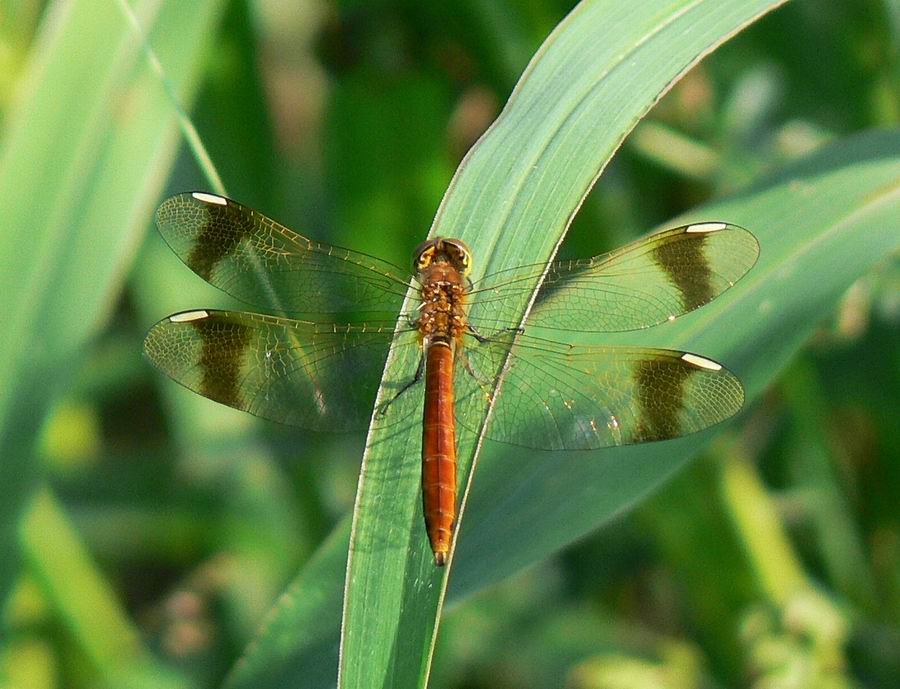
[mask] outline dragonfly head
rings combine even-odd
[[[415,250],[413,264],[416,271],[421,272],[434,264],[449,263],[465,278],[471,272],[471,252],[465,243],[458,239],[436,237],[420,244]]]

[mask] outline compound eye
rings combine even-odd
[[[421,270],[427,267],[432,263],[436,248],[436,244],[435,240],[426,240],[419,245],[415,250],[413,254],[413,266],[415,270]]]
[[[468,273],[471,267],[470,264],[470,258],[471,254],[469,249],[465,243],[458,239],[448,239],[443,241],[448,247],[452,247],[455,261],[458,262],[464,273]]]

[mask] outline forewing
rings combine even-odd
[[[756,262],[759,252],[758,242],[750,232],[737,226],[719,222],[707,222],[678,227],[638,240],[610,253],[587,259],[554,262],[549,266],[526,325],[564,330],[591,332],[616,332],[646,328],[675,318],[707,303],[735,284]],[[540,265],[494,273],[473,286],[472,300],[478,307],[478,322],[491,327],[514,325],[523,303],[522,294],[544,270]]]
[[[374,257],[312,240],[285,227],[266,216],[229,199],[204,192],[182,193],[168,199],[157,209],[156,220],[160,232],[173,251],[200,277],[240,300],[283,313],[326,313],[356,311],[398,313],[408,284],[398,267]]]
[[[314,430],[341,431],[364,429],[371,418],[376,394],[393,333],[393,324],[331,326],[252,313],[205,310],[176,314],[155,324],[145,339],[144,352],[158,368],[180,384],[210,399],[270,420]],[[415,331],[398,334],[398,347],[418,346]],[[391,420],[397,422],[402,405],[391,405]]]
[[[694,354],[672,350],[630,347],[574,347],[523,336],[513,348],[509,366],[496,397],[486,437],[500,442],[545,450],[586,450],[669,439],[697,432],[731,417],[743,406],[744,392],[738,379],[718,363]],[[456,373],[458,419],[464,426],[468,418],[475,419],[490,401],[491,390],[513,336],[482,342],[468,342]]]

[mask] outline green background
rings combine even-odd
[[[0,5],[0,289],[9,308],[0,346],[0,589],[4,602],[0,688],[130,686],[216,687],[230,671],[232,686],[326,686],[335,680],[336,620],[278,613],[243,665],[233,669],[281,592],[301,573],[279,609],[335,610],[326,600],[343,586],[344,570],[325,556],[347,549],[343,520],[353,507],[364,437],[329,437],[272,425],[204,401],[163,379],[139,355],[142,336],[151,323],[176,310],[232,304],[181,265],[150,227],[151,210],[169,193],[212,186],[194,152],[181,144],[174,98],[181,102],[231,196],[313,237],[408,264],[411,249],[423,239],[461,157],[497,115],[532,55],[571,7],[571,3],[469,0],[443,9],[414,2],[266,2],[130,3],[166,74],[161,83],[118,2],[5,0]],[[738,343],[790,338],[790,312],[770,332],[744,319],[717,326],[700,352],[735,351],[755,400],[698,458],[614,520],[551,556],[579,528],[547,525],[532,556],[497,540],[509,530],[489,508],[498,495],[544,525],[577,518],[547,504],[569,500],[552,475],[580,468],[500,451],[474,480],[471,533],[438,637],[431,687],[893,687],[900,677],[900,431],[900,271],[890,254],[845,291],[840,265],[852,262],[854,238],[850,230],[841,244],[807,233],[822,262],[801,265],[809,282],[832,281],[844,296],[805,305],[819,325],[789,361],[741,350]],[[854,135],[900,122],[900,7],[895,0],[797,0],[759,20],[690,71],[632,132],[579,212],[560,251],[564,257],[596,255],[711,201],[720,217],[755,229],[753,211],[782,214],[781,236],[788,243],[795,204],[777,199],[742,206],[740,199],[786,167],[802,178],[802,159],[832,144],[812,165],[845,169],[811,206],[861,208],[898,173],[896,163],[869,192],[859,160],[898,159],[898,134]],[[283,670],[268,658],[300,646],[303,633],[315,663]],[[503,462],[539,475],[531,484],[503,489]],[[900,244],[896,213],[873,228],[890,248]],[[757,279],[778,282],[791,264],[777,261]],[[591,479],[614,481],[628,464]]]

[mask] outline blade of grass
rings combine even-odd
[[[432,227],[432,235],[457,236],[469,244],[477,261],[472,280],[487,272],[548,259],[554,253],[578,206],[627,133],[677,78],[706,53],[779,2],[686,0],[666,2],[619,3],[601,0],[579,4],[546,41],[520,81],[503,114],[465,159],[451,184]],[[340,687],[424,686],[427,682],[436,629],[449,569],[435,569],[424,535],[420,515],[418,453],[421,430],[415,427],[400,431],[372,426],[357,493],[345,594],[339,682]],[[464,434],[459,440],[460,484],[467,487],[481,442]],[[395,381],[416,364],[399,356],[390,356],[384,378]],[[519,304],[523,317],[531,301],[526,295]],[[467,489],[463,494],[460,517],[464,512]]]
[[[260,425],[257,418],[211,403],[159,378],[173,443],[170,453],[182,474],[190,477],[191,491],[213,491],[223,496],[219,507],[238,523],[253,524],[247,528],[224,528],[217,545],[229,558],[211,558],[203,568],[216,571],[227,615],[226,629],[240,638],[248,638],[281,589],[286,578],[296,571],[298,555],[307,551],[304,540],[308,536],[282,487],[289,484],[273,452],[258,432]],[[272,134],[263,109],[258,108],[263,90],[254,60],[255,28],[249,20],[246,1],[228,3],[210,60],[210,73],[191,119],[155,59],[152,66],[162,83],[190,152],[211,190],[225,194],[218,170],[225,172],[231,189],[242,189],[249,198],[263,198],[272,193],[271,179],[276,162]],[[187,272],[158,234],[153,232],[132,275],[131,291],[140,321],[147,327],[166,314],[196,307],[197,303],[227,305],[222,293]],[[206,132],[201,142],[198,129]]]
[[[835,144],[732,197],[698,208],[683,220],[730,219],[753,228],[763,248],[759,263],[730,295],[675,323],[619,338],[640,345],[685,347],[725,361],[741,376],[751,401],[771,384],[852,282],[900,245],[900,130],[869,132]],[[467,521],[460,537],[458,567],[449,596],[455,601],[563,547],[639,501],[713,437],[711,433],[676,441],[590,453],[537,453],[531,458],[499,452],[484,456],[473,488]],[[301,575],[302,588],[291,588],[228,685],[229,689],[280,687],[311,674],[321,677],[334,670],[335,657],[322,654],[338,637],[338,605],[320,594],[321,606],[297,607],[305,586],[320,591],[324,582]],[[333,542],[315,559],[332,561],[331,573],[345,560],[345,538]],[[528,525],[526,538],[521,538],[523,523]],[[336,593],[340,582],[330,582]]]
[[[829,427],[830,419],[826,392],[822,389],[819,374],[809,362],[803,360],[794,363],[784,377],[781,387],[788,407],[791,411],[794,442],[797,448],[794,469],[800,490],[806,490],[815,496],[809,503],[817,546],[820,552],[830,586],[862,609],[874,612],[878,606],[877,588],[867,563],[866,548],[857,530],[853,509],[840,473],[841,459],[829,435],[820,431]]]
[[[193,123],[182,105],[181,100],[175,86],[168,77],[156,52],[152,49],[139,20],[126,0],[117,0],[120,9],[138,40],[147,66],[149,66],[173,106],[172,110],[177,119],[179,128],[186,143],[192,152],[198,164],[203,171],[213,191],[222,195],[226,194],[224,184]]]
[[[17,575],[17,523],[37,484],[39,463],[33,460],[34,442],[49,406],[67,386],[83,352],[108,317],[145,226],[145,220],[174,154],[177,134],[167,100],[155,77],[144,68],[139,44],[123,16],[101,0],[73,0],[57,3],[46,15],[36,38],[15,111],[10,114],[0,157],[0,211],[5,223],[0,239],[0,288],[4,296],[4,331],[0,346],[0,378],[7,382],[0,390],[0,537],[3,556],[0,568],[0,596],[5,598]],[[134,5],[145,26],[150,26],[159,53],[179,76],[175,87],[185,95],[192,94],[223,0],[205,0],[193,4],[145,2]],[[54,568],[53,553],[42,550],[40,541],[27,543],[32,558],[47,558],[43,564]],[[82,598],[76,613],[90,619],[92,602]],[[26,529],[21,538],[38,538]],[[87,622],[72,631],[91,629]],[[86,648],[92,639],[78,638]]]
[[[177,689],[188,686],[185,679],[178,676],[173,670],[162,667],[142,644],[138,630],[131,624],[109,584],[93,564],[90,556],[59,504],[48,490],[43,490],[34,500],[24,520],[23,528],[26,538],[26,558],[37,582],[53,608],[64,621],[106,686],[139,689]],[[52,559],[45,556],[52,552]]]

